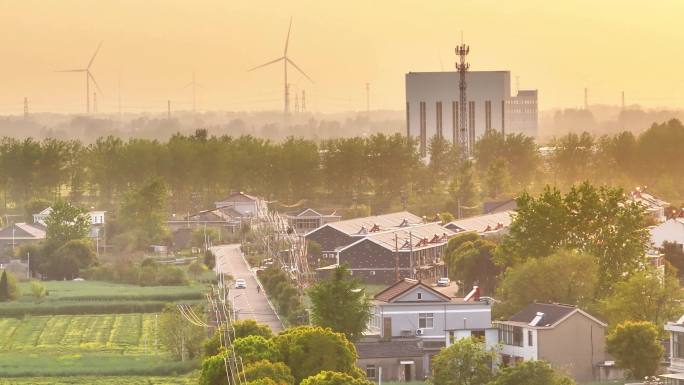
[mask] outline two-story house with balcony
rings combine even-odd
[[[558,369],[566,372],[578,382],[587,382],[605,379],[610,373],[604,374],[605,365],[609,358],[605,348],[605,338],[606,324],[584,311],[574,306],[560,304],[532,303],[505,321],[494,321],[498,331],[499,341],[502,345],[500,353],[502,365],[514,365],[519,362],[531,360],[545,360]]]
[[[492,349],[497,343],[497,330],[492,328],[491,319],[491,304],[479,297],[479,289],[475,288],[466,298],[457,298],[449,294],[456,291],[456,287],[436,288],[418,280],[404,279],[374,295],[371,318],[365,338],[356,344],[359,357],[357,365],[376,381],[382,372],[382,381],[402,381],[423,380],[429,374],[431,358],[442,348],[450,345],[456,340],[470,336],[481,338]]]

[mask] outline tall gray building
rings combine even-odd
[[[468,140],[471,145],[488,130],[494,130],[506,133],[522,133],[536,138],[538,129],[537,90],[520,90],[516,96],[511,96],[510,71],[469,71],[466,75],[468,106],[467,104]],[[427,156],[430,139],[435,136],[441,136],[452,142],[459,142],[459,84],[459,72],[411,72],[405,75],[407,136],[418,138],[421,155]]]

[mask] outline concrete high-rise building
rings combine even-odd
[[[517,95],[511,96],[510,71],[468,71],[466,75],[467,89],[467,125],[468,141],[472,146],[476,140],[486,132],[492,130],[507,133],[522,133],[536,138],[538,129],[537,90],[520,90]],[[418,139],[421,156],[427,156],[429,143],[432,137],[441,136],[453,143],[460,142],[459,133],[459,76],[458,72],[409,72],[405,77],[406,93],[406,111],[407,135]]]

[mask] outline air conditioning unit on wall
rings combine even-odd
[[[424,330],[422,329],[416,329],[415,334],[418,336],[420,336],[424,334]]]

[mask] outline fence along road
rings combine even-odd
[[[233,282],[230,282],[229,300],[233,306],[234,314],[237,314],[237,319],[252,319],[259,323],[268,325],[274,333],[280,332],[283,328],[282,324],[273,310],[270,306],[264,290],[257,292],[257,281],[254,273],[250,269],[240,249],[240,244],[225,245],[215,246],[210,248],[216,257],[216,265],[215,270],[219,275],[221,273],[230,275],[235,279],[244,279],[247,285],[247,289],[235,289]]]

